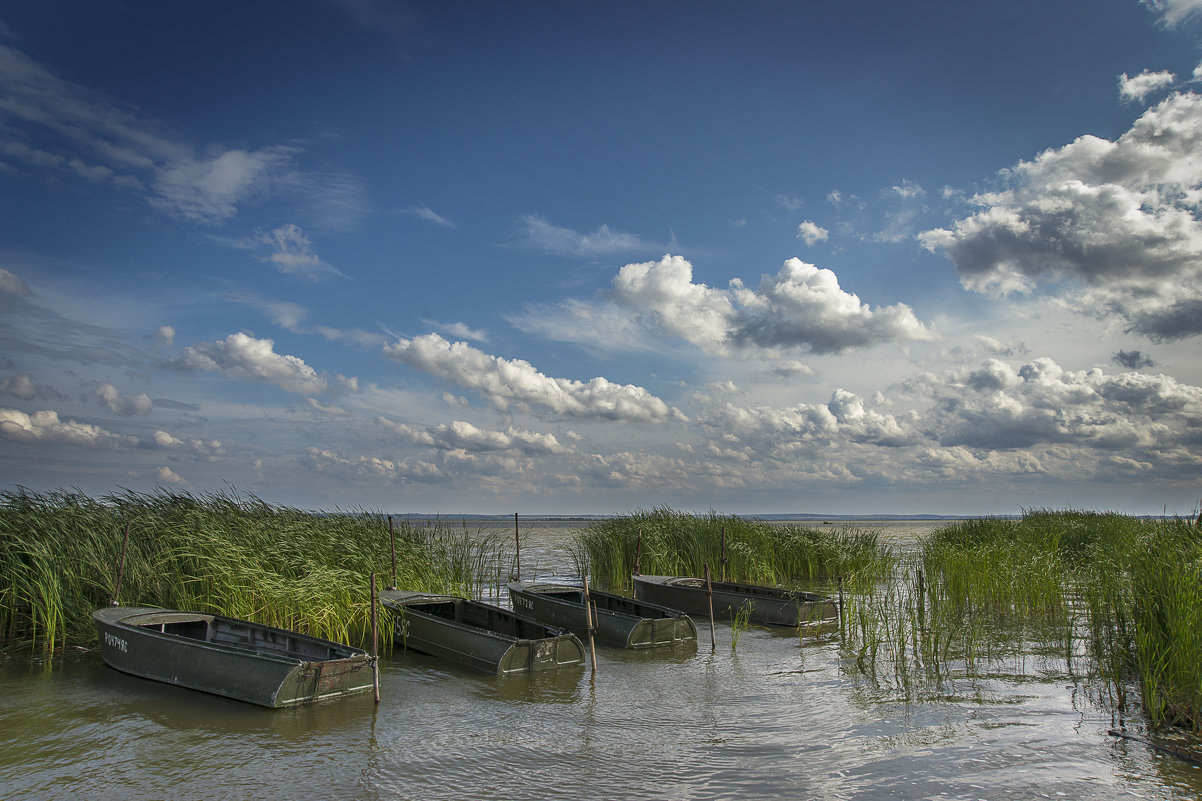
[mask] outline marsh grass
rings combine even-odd
[[[778,524],[713,513],[701,516],[659,508],[595,522],[580,535],[572,551],[578,570],[588,573],[595,584],[620,591],[629,591],[637,559],[639,572],[648,575],[702,575],[704,564],[714,566],[714,575],[721,575],[723,540],[726,547],[726,579],[762,584],[802,582],[829,582],[844,576],[857,576],[863,579],[889,571],[894,556],[888,547],[880,542],[875,531],[851,528],[833,530],[788,524]]]
[[[96,641],[90,613],[114,598],[124,530],[130,528],[119,601],[124,604],[186,609],[228,615],[362,645],[370,635],[370,573],[381,573],[382,585],[391,582],[390,540],[387,517],[362,511],[311,512],[270,505],[252,496],[223,493],[196,495],[162,490],[148,494],[125,492],[94,499],[75,492],[32,493],[21,489],[0,496],[0,642],[48,651],[69,645],[90,646]],[[409,589],[470,594],[506,559],[504,549],[495,539],[438,521],[423,526],[405,522],[395,529],[399,586]],[[387,646],[390,634],[386,625],[380,628]]]
[[[888,578],[854,587],[844,608],[844,652],[855,671],[891,697],[907,701],[944,694],[949,683],[999,675],[1015,679],[1053,675],[1082,684],[1102,707],[1125,712],[1134,687],[1150,723],[1202,731],[1202,533],[1190,520],[1151,520],[1110,513],[1033,510],[1018,519],[959,520],[927,536],[916,554],[901,560]]]
[[[750,616],[753,609],[753,602],[749,600],[743,602],[738,610],[732,610],[731,628],[732,632],[731,649],[733,653],[736,650],[741,634],[750,627]]]

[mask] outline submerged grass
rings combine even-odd
[[[713,513],[703,516],[659,508],[595,522],[579,538],[572,552],[581,574],[587,572],[594,583],[620,590],[630,590],[633,571],[648,575],[702,575],[707,564],[715,577],[765,584],[792,582],[825,582],[854,577],[866,581],[891,569],[894,555],[874,531],[852,528],[833,530],[790,524],[778,524]]]
[[[114,598],[125,529],[129,534],[119,601],[124,604],[186,609],[234,616],[350,643],[364,644],[370,636],[370,573],[377,572],[380,587],[392,582],[389,523],[385,516],[361,511],[320,513],[270,505],[252,496],[223,493],[196,495],[162,490],[148,494],[125,492],[94,499],[75,492],[36,493],[20,490],[0,494],[0,643],[46,650],[73,645],[90,646],[96,641],[90,613]],[[504,549],[496,539],[436,521],[424,526],[403,522],[395,528],[398,585],[409,590],[473,594],[505,559]],[[386,625],[380,629],[386,643],[389,637]]]

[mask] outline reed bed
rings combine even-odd
[[[594,584],[621,591],[630,591],[633,571],[649,575],[702,575],[707,564],[716,580],[725,572],[727,579],[763,584],[807,582],[829,582],[855,575],[866,581],[892,568],[893,555],[889,547],[880,542],[875,531],[851,528],[832,530],[789,524],[778,524],[712,513],[702,517],[661,507],[592,523],[578,539],[572,550],[578,571],[589,574]],[[723,565],[723,542],[727,561]]]
[[[248,619],[349,643],[364,644],[370,636],[370,573],[379,573],[380,587],[392,583],[389,522],[385,516],[361,511],[312,512],[270,505],[252,496],[224,493],[197,495],[162,490],[148,494],[123,492],[96,499],[74,492],[35,493],[20,489],[0,496],[0,643],[46,650],[96,643],[90,612],[114,599],[126,527],[129,533],[119,600],[122,604],[188,609]],[[404,522],[394,528],[397,558],[397,584],[405,589],[470,594],[506,559],[503,546],[493,538],[435,521],[425,526]],[[391,636],[386,625],[381,630],[386,646]]]
[[[907,701],[943,694],[949,685],[996,674],[1018,679],[1053,674],[1082,684],[1102,706],[1124,712],[1135,689],[1150,724],[1202,731],[1202,531],[1190,520],[1147,519],[1111,513],[1033,510],[1018,518],[957,521],[930,534],[916,553],[898,561],[893,574],[871,586],[860,586],[846,600],[843,631],[845,652],[853,669],[892,697]]]

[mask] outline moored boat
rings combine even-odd
[[[593,623],[595,637],[600,642],[619,647],[637,649],[672,645],[697,639],[696,624],[685,614],[677,610],[619,595],[590,589],[589,599],[596,616]],[[529,582],[514,582],[507,585],[514,610],[546,623],[567,629],[580,636],[587,636],[589,623],[584,603],[584,588],[568,584]]]
[[[129,674],[273,708],[286,707],[373,690],[372,658],[365,651],[324,639],[243,620],[203,613],[142,607],[110,606],[93,611],[103,659],[109,666]]]
[[[833,622],[839,618],[838,607],[834,599],[819,594],[782,588],[732,582],[711,581],[714,618],[727,618],[747,608],[749,622],[774,625],[793,626]],[[671,607],[693,615],[709,616],[710,602],[705,579],[693,577],[656,576],[634,575],[634,596],[639,600]]]
[[[584,646],[574,634],[494,605],[447,595],[385,590],[380,592],[380,603],[394,615],[394,641],[405,647],[446,659],[471,668],[501,675],[548,670],[584,664]]]

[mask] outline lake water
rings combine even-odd
[[[862,799],[1195,798],[1202,794],[1202,769],[1108,732],[1116,723],[1067,675],[1048,668],[953,685],[938,698],[910,704],[847,667],[837,633],[801,637],[787,630],[749,629],[732,651],[732,627],[718,622],[712,649],[709,622],[698,620],[699,644],[665,651],[637,653],[598,647],[596,675],[587,667],[552,674],[501,679],[460,670],[420,654],[398,650],[381,658],[381,702],[377,708],[369,695],[292,710],[273,711],[127,676],[105,666],[97,654],[84,653],[47,665],[13,653],[0,662],[0,798],[7,799],[589,799]],[[523,577],[571,572],[563,547],[573,530],[550,522],[523,531]],[[921,532],[921,524],[868,524],[902,543]]]

